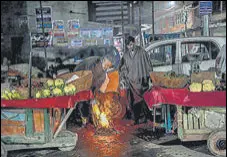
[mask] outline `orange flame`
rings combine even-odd
[[[100,123],[103,128],[109,128],[109,122],[107,118],[105,113],[101,113],[100,116]]]
[[[98,124],[97,125],[103,128],[108,128],[110,127],[110,123],[108,117],[107,119],[107,114],[109,113],[101,112],[99,107],[96,103],[94,106],[93,104],[92,110],[93,108],[94,117],[95,115],[97,122],[98,120]]]

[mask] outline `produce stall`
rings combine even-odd
[[[24,149],[32,149],[53,147],[57,147],[63,151],[68,151],[73,149],[76,145],[78,138],[77,134],[63,129],[66,122],[69,117],[79,101],[87,101],[92,100],[93,96],[91,91],[87,90],[88,91],[82,91],[70,96],[62,96],[50,98],[33,99],[21,100],[1,100],[1,115],[5,115],[5,119],[1,117],[1,149],[4,153],[3,157],[7,157],[7,151],[17,150]],[[23,116],[21,121],[14,118]],[[67,113],[62,111],[62,109],[69,109]],[[12,113],[16,113],[16,117],[12,116]],[[6,116],[10,113],[11,113],[11,117]],[[17,130],[12,132],[12,129]],[[18,129],[19,126],[22,129]]]
[[[153,110],[154,120],[154,130],[156,126],[165,127],[168,131],[168,129],[174,132],[177,127],[177,131],[178,137],[181,141],[196,141],[207,140],[207,145],[209,149],[212,154],[217,155],[226,156],[226,97],[225,84],[222,86],[220,80],[215,80],[214,74],[208,72],[202,73],[194,74],[186,81],[187,78],[183,76],[172,76],[168,74],[161,73],[157,73],[151,74],[152,81],[154,81],[154,85],[151,90],[150,90],[144,94],[144,98],[149,108],[149,109]],[[165,106],[166,108],[166,103],[169,108],[170,105],[175,106],[176,110],[173,118],[171,118],[169,110],[165,115],[165,125],[156,124],[156,109]]]
[[[53,80],[44,78],[40,79],[32,75],[32,53],[30,53],[29,70],[28,75],[29,75],[28,79],[25,79],[21,86],[13,86],[9,89],[4,89],[1,93],[1,157],[7,157],[7,152],[15,150],[45,148],[57,147],[62,151],[69,151],[75,148],[78,138],[78,134],[65,130],[65,123],[75,108],[78,102],[83,101],[88,101],[94,98],[90,90],[92,78],[92,71],[79,71],[74,73],[63,75],[59,78]]]
[[[98,103],[95,107],[99,107],[99,112],[107,115],[108,121],[122,119],[126,111],[125,105],[119,102],[118,88],[119,84],[118,79],[118,72],[116,71],[108,72],[108,78],[111,80],[109,84],[105,81],[104,86],[108,86],[105,89],[105,93],[97,93],[94,96],[90,89],[91,87],[92,76],[91,71],[77,71],[77,72],[60,75],[54,80],[45,78],[39,79],[33,79],[31,84],[32,88],[31,94],[33,98],[29,98],[28,88],[29,84],[29,80],[24,80],[22,87],[11,90],[2,91],[1,110],[2,115],[1,120],[2,124],[1,129],[1,146],[6,155],[8,151],[23,149],[47,148],[56,147],[63,151],[70,151],[75,147],[78,139],[77,134],[65,130],[64,125],[71,114],[76,107],[78,102],[90,101],[96,99]]]

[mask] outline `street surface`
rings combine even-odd
[[[147,125],[142,124],[135,126],[129,126],[127,121],[122,121],[121,124],[115,127],[116,132],[112,134],[107,136],[97,135],[93,126],[89,125],[85,128],[80,128],[75,126],[71,126],[68,130],[75,132],[79,135],[79,139],[77,145],[74,150],[68,152],[64,152],[60,151],[56,148],[51,149],[33,150],[19,151],[9,152],[9,157],[73,157],[212,157],[208,151],[204,143],[197,146],[192,145],[190,149],[182,145],[178,142],[175,142],[177,138],[175,135],[164,135],[164,131],[163,133],[162,130],[158,129],[157,133],[153,133],[151,127],[151,123],[145,124]],[[166,142],[168,143],[162,145],[159,143],[163,143]],[[172,140],[173,142],[168,142]]]

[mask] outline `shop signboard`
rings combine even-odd
[[[54,20],[53,23],[53,34],[54,38],[64,38],[65,37],[64,26],[64,21],[62,20]]]
[[[31,42],[32,48],[44,47],[44,46],[48,47],[46,46],[52,46],[52,36],[47,33],[46,32],[44,36],[43,33],[31,33]]]
[[[102,38],[102,29],[100,28],[96,29],[91,29],[91,33],[90,31],[91,35],[90,33],[91,38]]]
[[[42,8],[43,20],[43,24],[44,32],[51,32],[52,28],[51,11],[51,7],[47,6],[43,6]],[[37,8],[35,9],[36,13],[36,24],[38,33],[42,33],[42,23],[41,8]]]
[[[75,38],[79,36],[79,33],[77,32],[67,32],[68,39],[69,38]]]
[[[89,39],[90,37],[90,32],[91,30],[87,28],[83,28],[81,29],[80,30],[80,37],[84,39]]]
[[[68,42],[67,38],[56,38],[55,41],[55,46],[63,47],[67,47],[68,43]]]
[[[85,39],[84,42],[84,46],[90,46],[97,45],[97,40],[95,39]]]
[[[212,13],[212,1],[199,1],[199,7],[200,15],[207,15]]]
[[[55,38],[64,38],[65,36],[65,32],[61,31],[57,32],[53,32],[54,39]]]
[[[77,19],[73,19],[75,20],[68,20],[68,31],[71,32],[80,32],[78,31],[80,27],[79,20]]]
[[[64,32],[64,21],[62,20],[54,20],[53,23],[53,31],[56,32]]]
[[[113,28],[103,28],[103,38],[112,38],[113,36]]]
[[[56,46],[67,46],[67,42],[68,43],[66,38],[65,37],[64,25],[64,21],[62,20],[54,20],[52,26],[53,24],[53,45]]]
[[[80,39],[74,39],[76,38],[68,40],[70,41],[69,46],[69,48],[78,48],[83,46],[83,41]]]
[[[77,19],[73,19],[75,20],[68,20],[67,24],[68,28],[68,33],[67,31],[68,38],[74,38],[78,36],[79,35],[79,31],[80,27],[79,20]]]
[[[104,39],[104,45],[110,46],[110,39]]]

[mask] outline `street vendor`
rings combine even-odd
[[[113,69],[117,69],[120,62],[120,56],[115,47],[111,46],[110,46],[107,51],[108,51],[106,55],[102,57],[95,56],[89,57],[86,59],[84,59],[84,62],[78,65],[74,70],[74,71],[87,70],[91,70],[93,75],[92,86],[92,91],[95,92],[96,90],[100,90],[100,88],[104,82],[108,80],[107,72]],[[103,92],[102,90],[101,92]]]
[[[124,54],[119,67],[120,78],[120,82],[126,86],[127,90],[127,97],[129,104],[127,107],[128,113],[130,113],[128,117],[134,119],[134,124],[144,123],[147,122],[147,119],[150,119],[150,113],[148,108],[143,98],[143,94],[149,89],[149,84],[151,84],[150,79],[150,74],[153,70],[151,62],[148,56],[148,52],[147,54],[144,49],[139,46],[135,46],[135,38],[131,36],[129,36],[125,43],[126,45],[126,51]]]
[[[85,70],[91,70],[93,75],[92,85],[91,89],[95,96],[95,93],[100,92],[104,93],[104,92],[106,88],[109,80],[108,77],[107,72],[112,69],[117,69],[120,62],[120,56],[115,47],[111,46],[108,49],[108,54],[103,57],[89,57],[86,63],[86,58],[83,63],[74,69],[74,71]],[[86,107],[83,105],[86,103],[81,103],[77,106],[79,106],[79,110],[82,117],[82,121],[85,123],[88,121],[83,119],[86,117],[88,117],[91,115],[87,115],[82,112],[82,108]]]

